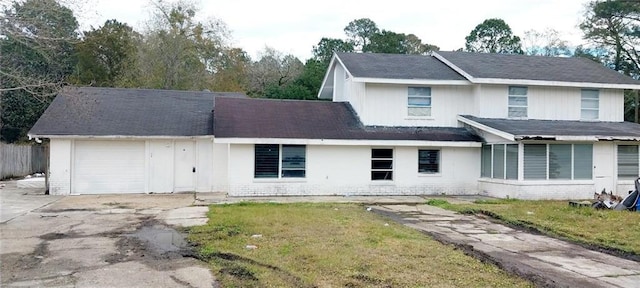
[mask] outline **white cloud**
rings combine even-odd
[[[399,0],[382,2],[334,0],[312,1],[272,0],[268,1],[217,0],[219,1],[202,1],[200,14],[223,20],[231,29],[235,45],[244,49],[253,57],[267,45],[283,52],[294,54],[303,61],[311,56],[312,47],[323,37],[344,38],[343,28],[352,20],[360,18],[370,18],[381,28],[400,33],[414,33],[426,43],[437,45],[444,50],[453,50],[464,46],[464,37],[477,25],[489,18],[500,18],[510,25],[515,34],[522,36],[526,30],[552,28],[563,33],[564,38],[575,44],[581,43],[581,33],[577,26],[582,16],[583,7],[588,0],[482,0],[416,1]],[[114,18],[122,22],[126,22],[138,29],[142,28],[143,21],[149,17],[150,6],[148,0],[97,0],[97,4],[90,6],[89,12],[82,14],[96,17],[81,17],[80,22],[84,27],[101,25],[105,20]]]

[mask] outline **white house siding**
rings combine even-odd
[[[229,148],[229,144],[223,144],[213,142],[213,150],[212,185],[212,192],[226,192],[228,189],[228,171],[229,169],[228,164]]]
[[[49,183],[50,187],[49,193],[52,195],[69,195],[71,190],[71,176],[72,146],[72,140],[64,139],[50,139]]]
[[[408,87],[418,85],[402,85],[380,84],[366,83],[365,98],[363,113],[360,113],[361,121],[366,125],[397,126],[420,126],[443,127],[458,127],[457,115],[464,114],[471,114],[473,109],[472,86],[445,86],[427,85],[423,87],[431,87],[432,108],[431,111],[431,117],[414,117],[408,116],[407,108],[408,100]]]
[[[214,150],[212,138],[140,139],[113,140],[59,139],[53,138],[50,142],[50,193],[55,195],[120,193],[169,193],[179,191],[190,191],[209,192],[220,186],[218,179],[225,185],[226,175],[226,143]],[[214,175],[214,156],[217,152],[221,155],[219,164],[225,166],[219,167],[218,175]],[[176,153],[176,149],[193,156],[184,158]],[[180,167],[176,164],[178,160],[184,160]],[[196,173],[192,172],[192,167],[196,167]]]
[[[334,90],[334,95],[333,97],[334,101],[338,102],[347,101],[347,99],[345,93],[345,76],[346,72],[342,65],[336,65],[335,68],[333,75],[334,79],[333,84],[334,82],[333,92]]]
[[[512,198],[530,200],[561,199],[592,199],[595,191],[593,181],[529,181],[501,180],[481,178],[478,182],[480,191],[482,195],[501,198]]]
[[[568,87],[534,86],[526,86],[528,89],[528,119],[557,120],[580,120],[581,116],[581,92],[582,88]],[[490,118],[508,118],[508,89],[509,85],[485,85],[477,85],[473,89],[474,98],[473,103],[477,106],[472,109],[477,117]],[[623,90],[617,89],[599,89],[599,121],[623,121],[624,117],[623,112]]]
[[[477,194],[477,179],[479,175],[480,152],[478,148],[428,148],[424,149],[441,149],[441,173],[437,175],[422,175],[417,172],[418,164],[418,147],[372,147],[376,148],[394,148],[394,181],[371,181],[371,146],[361,146],[306,145],[306,178],[268,179],[254,179],[254,144],[231,144],[229,163],[229,195],[234,196],[318,195],[427,195],[446,194],[450,195],[467,194]]]

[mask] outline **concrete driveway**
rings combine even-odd
[[[1,182],[7,186],[0,188],[0,257],[1,263],[0,286],[5,287],[216,287],[217,283],[204,263],[190,257],[193,253],[176,227],[202,224],[206,223],[207,207],[194,207],[194,194],[155,195],[45,196],[42,191],[16,188],[14,182]]]

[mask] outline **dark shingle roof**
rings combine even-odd
[[[526,120],[483,118],[472,116],[462,115],[462,117],[492,128],[514,135],[516,139],[529,139],[544,138],[552,136],[588,136],[595,137],[599,139],[609,139],[614,140],[618,137],[625,137],[640,138],[640,124],[629,122],[598,122],[576,121],[554,120],[538,120],[530,119]]]
[[[473,77],[478,78],[491,78],[573,82],[640,85],[640,82],[617,72],[591,60],[579,57],[551,57],[508,54],[475,53],[467,52],[447,52],[439,51],[438,54]]]
[[[417,55],[391,54],[365,53],[337,53],[337,55],[350,73],[355,77],[377,78],[398,79],[418,79],[441,80],[466,80],[465,78],[443,63],[431,56]]]
[[[226,93],[165,90],[109,88],[83,87],[79,88],[71,87],[63,90],[55,99],[29,132],[30,135],[61,135],[106,136],[116,135],[127,136],[190,136],[213,135],[213,118],[214,98],[219,96],[232,97],[247,97],[240,93]]]
[[[478,137],[464,128],[426,127],[371,127],[363,126],[348,103],[338,102],[287,100],[255,99],[220,98],[217,103],[214,118],[216,138],[287,138],[310,139],[339,139],[362,140],[411,140],[434,141],[481,141]]]

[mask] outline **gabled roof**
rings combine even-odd
[[[512,140],[573,140],[577,141],[581,140],[586,141],[609,140],[629,140],[640,141],[640,124],[629,122],[607,122],[597,121],[593,122],[585,121],[549,120],[483,118],[467,115],[463,115],[458,117],[460,121],[471,126],[497,135]]]
[[[405,79],[451,80],[467,80],[455,71],[432,56],[419,55],[393,54],[365,53],[337,53],[337,56],[349,72],[353,77],[370,78]]]
[[[432,141],[458,141],[479,142],[480,138],[463,128],[427,127],[381,127],[363,126],[349,104],[344,102],[258,99],[220,98],[217,102],[214,117],[216,139],[225,138],[274,138],[360,140],[409,140]]]
[[[247,97],[240,93],[224,93],[188,91],[112,88],[81,87],[67,87],[57,96],[33,127],[28,134],[34,137],[48,136],[194,136],[213,135],[213,117],[214,99],[218,97]]]
[[[503,81],[508,80],[541,81],[563,83],[598,84],[637,85],[628,89],[636,89],[640,86],[640,82],[606,67],[601,64],[585,58],[577,57],[555,57],[531,56],[512,54],[479,53],[463,52],[450,52],[440,51],[433,54],[437,58],[465,76],[473,83],[516,83],[516,81]]]

